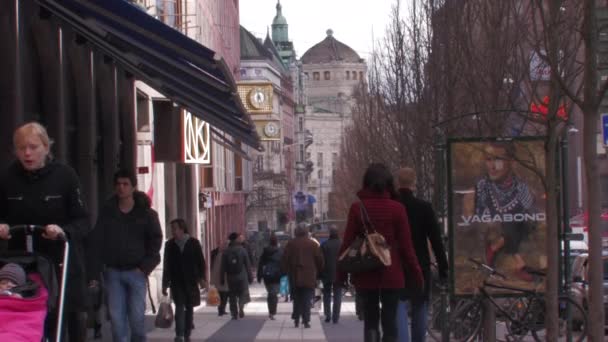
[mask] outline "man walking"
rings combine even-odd
[[[430,258],[428,245],[429,240],[439,269],[440,281],[445,282],[447,278],[448,265],[444,246],[441,237],[440,227],[434,211],[430,203],[415,197],[412,192],[416,187],[416,175],[414,170],[410,168],[403,168],[398,171],[399,193],[399,200],[406,208],[411,228],[412,240],[421,269],[423,273],[425,286],[423,292],[404,290],[399,303],[397,316],[398,322],[398,336],[400,342],[409,341],[408,320],[407,314],[408,310],[408,301],[411,306],[412,324],[411,322],[412,341],[417,342],[425,341],[429,295],[431,286]]]
[[[173,238],[165,243],[163,262],[162,287],[162,295],[167,296],[170,287],[172,300],[175,304],[175,342],[190,342],[190,337],[193,324],[193,307],[200,305],[200,293],[199,288],[206,288],[206,266],[199,240],[190,236],[188,226],[184,219],[178,218],[170,222]]]
[[[294,309],[293,316],[295,327],[298,327],[301,318],[305,328],[310,328],[310,319],[311,303],[319,272],[324,268],[324,262],[320,247],[312,240],[308,236],[307,228],[301,223],[296,229],[295,234],[295,238],[288,243],[281,259],[281,270],[288,275],[294,304]]]
[[[99,214],[93,235],[96,246],[92,252],[97,256],[92,263],[94,268],[90,274],[98,275],[105,266],[103,274],[107,293],[108,309],[112,326],[113,342],[146,341],[145,322],[145,301],[147,277],[160,262],[160,250],[162,242],[162,233],[157,213],[150,206],[150,201],[146,195],[135,190],[136,184],[135,174],[129,170],[120,170],[114,176],[115,195],[108,201]],[[90,285],[95,286],[99,279],[90,279]]]
[[[336,226],[332,226],[329,231],[329,239],[322,244],[321,248],[325,265],[322,273],[323,291],[323,303],[325,318],[325,322],[329,323],[331,320],[334,324],[338,323],[340,315],[342,294],[343,290],[342,285],[336,282],[336,268],[339,251],[341,244]],[[332,309],[332,295],[333,297],[333,312]]]
[[[251,267],[247,253],[240,241],[238,233],[234,232],[229,235],[229,245],[222,255],[222,259],[220,275],[220,284],[223,285],[227,282],[229,291],[229,305],[232,318],[234,320],[245,317],[244,308],[245,304],[249,301],[249,286],[253,281],[253,276],[251,271]]]

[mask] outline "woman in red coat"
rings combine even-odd
[[[352,279],[357,291],[361,295],[364,302],[364,326],[365,342],[379,341],[379,322],[381,317],[383,335],[382,342],[396,341],[397,335],[396,318],[396,311],[399,298],[399,290],[410,284],[423,289],[423,278],[411,239],[410,229],[405,209],[399,202],[392,200],[391,196],[395,193],[392,174],[383,164],[370,164],[363,178],[363,189],[356,193],[361,201],[352,204],[349,213],[343,242],[340,251],[340,256],[349,247],[357,235],[362,233],[363,228],[360,210],[360,203],[362,202],[367,210],[371,223],[378,233],[382,234],[390,247],[392,264],[376,271],[354,274]],[[339,273],[339,279],[344,282],[347,274]],[[407,272],[407,278],[403,271]]]

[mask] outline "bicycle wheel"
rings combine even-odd
[[[521,341],[526,337],[531,335],[534,337],[533,333],[536,328],[536,322],[540,322],[541,326],[544,319],[537,316],[541,315],[542,316],[544,312],[544,306],[542,299],[533,297],[524,297],[513,300],[507,311],[508,315],[506,322],[506,326],[508,334],[508,340],[514,342]]]
[[[470,299],[460,299],[455,302],[452,312],[450,312],[448,322],[443,322],[441,319],[442,308],[440,299],[435,299],[431,306],[430,320],[427,327],[427,334],[433,341],[441,341],[443,324],[448,324],[449,340],[457,342],[467,342],[472,340],[478,333],[481,327],[482,307],[478,301]]]
[[[570,306],[572,329],[572,340],[575,342],[581,342],[586,340],[587,322],[587,315],[583,308],[573,300],[565,296],[559,296],[559,306],[558,304],[559,312],[558,314],[559,322],[558,341],[567,341],[567,310],[566,310],[568,303]],[[546,330],[541,329],[532,332],[536,341],[545,341],[546,337]]]
[[[429,319],[427,323],[427,336],[433,341],[437,342],[441,342],[441,323],[440,318],[441,306],[441,302],[440,298],[436,298],[432,300],[432,301],[429,307],[429,311],[428,315]]]

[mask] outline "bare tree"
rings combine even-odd
[[[423,178],[419,185],[425,197],[442,182],[432,171],[436,165],[433,153],[433,128],[437,128],[444,136],[477,137],[530,135],[546,137],[546,175],[543,179],[547,191],[547,239],[548,273],[546,295],[547,310],[546,323],[548,340],[557,339],[558,248],[555,242],[559,233],[558,182],[559,176],[556,170],[558,143],[568,125],[562,111],[573,117],[581,109],[584,115],[585,141],[585,159],[588,193],[591,263],[592,270],[590,312],[590,336],[592,340],[601,340],[603,326],[601,248],[599,224],[599,193],[595,136],[597,128],[599,99],[604,96],[606,86],[597,89],[595,1],[554,0],[494,1],[415,0],[408,9],[407,21],[401,18],[401,1],[396,1],[386,35],[370,62],[368,84],[359,91],[353,114],[353,125],[343,143],[340,181],[335,185],[344,202],[348,202],[354,189],[358,187],[361,174],[369,162],[380,161],[394,169],[404,164],[412,165]],[[549,76],[535,78],[533,66],[536,62],[539,71],[549,71]],[[531,104],[547,107],[542,111],[532,110]]]

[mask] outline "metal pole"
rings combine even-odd
[[[437,126],[435,137],[435,146],[436,150],[435,163],[435,206],[439,217],[441,221],[442,232],[442,238],[445,234],[445,209],[444,205],[445,201],[444,197],[445,179],[443,171],[445,168],[445,146],[443,136],[440,129]],[[448,295],[449,293],[448,284],[440,284],[441,318],[441,342],[449,342],[449,328],[450,324],[449,319],[449,308]]]
[[[320,219],[320,222],[323,222],[323,195],[322,191],[323,175],[323,171],[321,168],[320,172],[321,171],[319,175],[319,190],[320,194],[319,199],[319,205],[320,211],[319,215]]]
[[[566,296],[570,297],[571,276],[570,263],[570,243],[569,234],[571,230],[569,222],[569,203],[568,160],[568,139],[569,129],[571,122],[570,114],[568,117],[568,124],[564,130],[561,145],[562,177],[562,205],[563,241],[563,246],[564,284],[564,291]],[[567,300],[566,307],[567,337],[568,342],[572,342],[571,308]]]
[[[490,300],[484,298],[483,303],[483,342],[492,342],[496,341],[496,311],[494,306]]]

